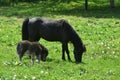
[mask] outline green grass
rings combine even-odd
[[[119,34],[120,26],[120,14],[119,16],[120,11],[118,10],[119,6],[120,5],[115,5],[117,6],[113,10],[109,9],[109,5],[105,0],[104,4],[97,4],[91,0],[89,3],[90,4],[89,9],[86,13],[83,6],[85,2],[81,1],[73,2],[72,1],[68,3],[66,2],[60,2],[62,3],[57,2],[53,3],[54,2],[39,2],[39,4],[31,3],[30,4],[26,3],[19,3],[18,5],[12,6],[5,6],[0,8],[0,68],[0,79],[3,80],[36,80],[81,80],[119,80],[120,78],[120,63],[119,65],[120,59],[120,49],[120,45],[119,47],[120,41],[120,32]],[[16,50],[16,46],[19,41],[21,41],[21,29],[22,23],[25,17],[46,17],[52,19],[66,19],[70,23],[80,36],[85,44],[87,48],[87,52],[83,54],[83,63],[77,64],[73,62],[66,61],[62,61],[61,59],[61,55],[62,51],[61,48],[61,44],[58,42],[49,42],[42,39],[41,38],[40,43],[44,45],[48,48],[49,52],[49,54],[46,62],[42,62],[38,65],[36,61],[34,66],[32,66],[29,59],[25,56],[23,59],[23,63],[19,65],[18,55],[17,57]],[[70,53],[72,60],[73,61],[74,61],[73,52],[73,46],[70,42],[69,47]],[[120,4],[120,3],[117,2],[116,4]],[[101,6],[104,5],[103,7]]]

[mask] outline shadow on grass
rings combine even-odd
[[[48,57],[46,61],[49,62],[51,62],[55,60],[56,59],[49,58]]]
[[[119,11],[120,6],[116,6],[114,9],[110,9],[108,5],[102,6],[93,6],[95,5],[90,6],[88,11],[85,11],[84,8],[84,2],[57,2],[57,1],[55,2],[51,1],[53,2],[45,1],[41,1],[38,3],[20,3],[17,5],[13,6],[1,7],[0,10],[0,15],[3,16],[11,17],[14,16],[19,18],[20,17],[39,17],[37,16],[41,17],[46,16],[44,17],[49,16],[60,15],[60,16],[64,15],[73,16],[89,17],[102,18],[120,18],[120,9]]]

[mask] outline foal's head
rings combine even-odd
[[[78,48],[74,49],[74,53],[75,61],[78,62],[82,62],[82,58],[83,52],[86,52],[86,48],[84,44],[83,44],[81,48],[79,50]]]
[[[46,61],[46,57],[48,56],[48,50],[49,49],[45,48],[43,49],[42,50],[41,59],[42,61]]]

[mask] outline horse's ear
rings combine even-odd
[[[38,19],[37,22],[39,23],[43,23],[43,20],[42,19]]]
[[[39,20],[40,23],[43,23],[43,20]]]
[[[62,20],[62,25],[65,26],[66,22],[65,20]]]
[[[68,22],[66,20],[62,19],[61,22],[63,27],[65,28],[66,27],[67,29]]]
[[[83,49],[85,53],[86,51],[86,47],[83,43]]]

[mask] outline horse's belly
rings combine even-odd
[[[44,39],[48,41],[61,41],[61,39],[59,37],[53,36],[52,37],[50,36],[46,37],[41,37]]]
[[[65,40],[64,35],[66,35],[62,33],[60,29],[60,31],[55,29],[56,30],[49,30],[45,29],[44,31],[38,31],[40,32],[40,36],[44,39],[48,41],[63,41],[64,38]]]

